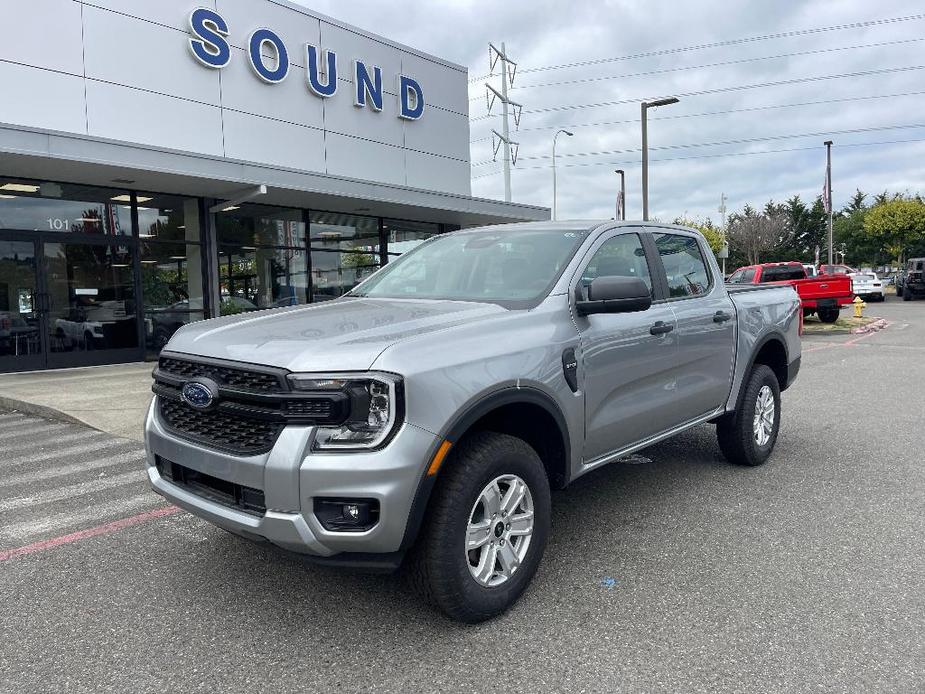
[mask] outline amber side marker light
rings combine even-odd
[[[442,464],[452,445],[452,441],[444,440],[439,447],[430,464],[427,471],[427,476],[433,476],[437,474]]]

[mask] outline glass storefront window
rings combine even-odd
[[[302,209],[279,208],[252,204],[224,212],[219,212],[216,216],[217,235],[219,244],[250,246],[279,246],[305,248],[305,228]]]
[[[379,250],[379,218],[333,213],[312,211],[310,215],[310,243],[312,250],[328,250],[357,251],[378,256]]]
[[[201,241],[198,199],[152,194],[139,194],[139,200],[145,199],[145,203],[139,203],[138,210],[139,238],[143,241],[153,241],[190,242],[197,243]]]
[[[371,252],[323,251],[312,249],[312,295],[314,301],[330,300],[341,296],[379,269],[379,256]]]
[[[387,240],[387,251],[390,256],[397,256],[412,249],[425,240],[440,233],[440,225],[433,223],[384,219],[383,227]]]
[[[197,244],[142,242],[140,265],[145,327],[146,346],[155,352],[159,352],[175,332],[184,325],[204,318],[203,284],[201,247]]]
[[[308,303],[308,283],[307,254],[304,249],[233,246],[219,246],[220,314],[229,315],[260,309]]]
[[[104,236],[130,235],[132,231],[130,197],[128,193],[122,191],[48,182],[31,181],[9,178],[0,178],[0,228],[4,229],[86,234]]]
[[[13,242],[0,240],[0,357],[9,356],[20,362],[20,358],[39,354],[41,349],[37,294],[37,260],[35,256],[34,244],[30,242]]]

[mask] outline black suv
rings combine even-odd
[[[905,268],[896,276],[896,286],[897,296],[903,298],[904,301],[908,301],[918,296],[925,295],[925,258],[913,258],[908,260]]]

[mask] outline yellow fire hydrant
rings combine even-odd
[[[854,306],[854,318],[863,318],[863,309],[866,308],[866,303],[858,296],[856,296],[853,302]]]

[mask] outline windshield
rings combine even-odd
[[[417,298],[487,302],[498,303],[510,308],[528,308],[545,296],[588,233],[588,229],[560,230],[511,230],[487,228],[435,237],[402,256],[365,281],[347,295],[380,298]]]

